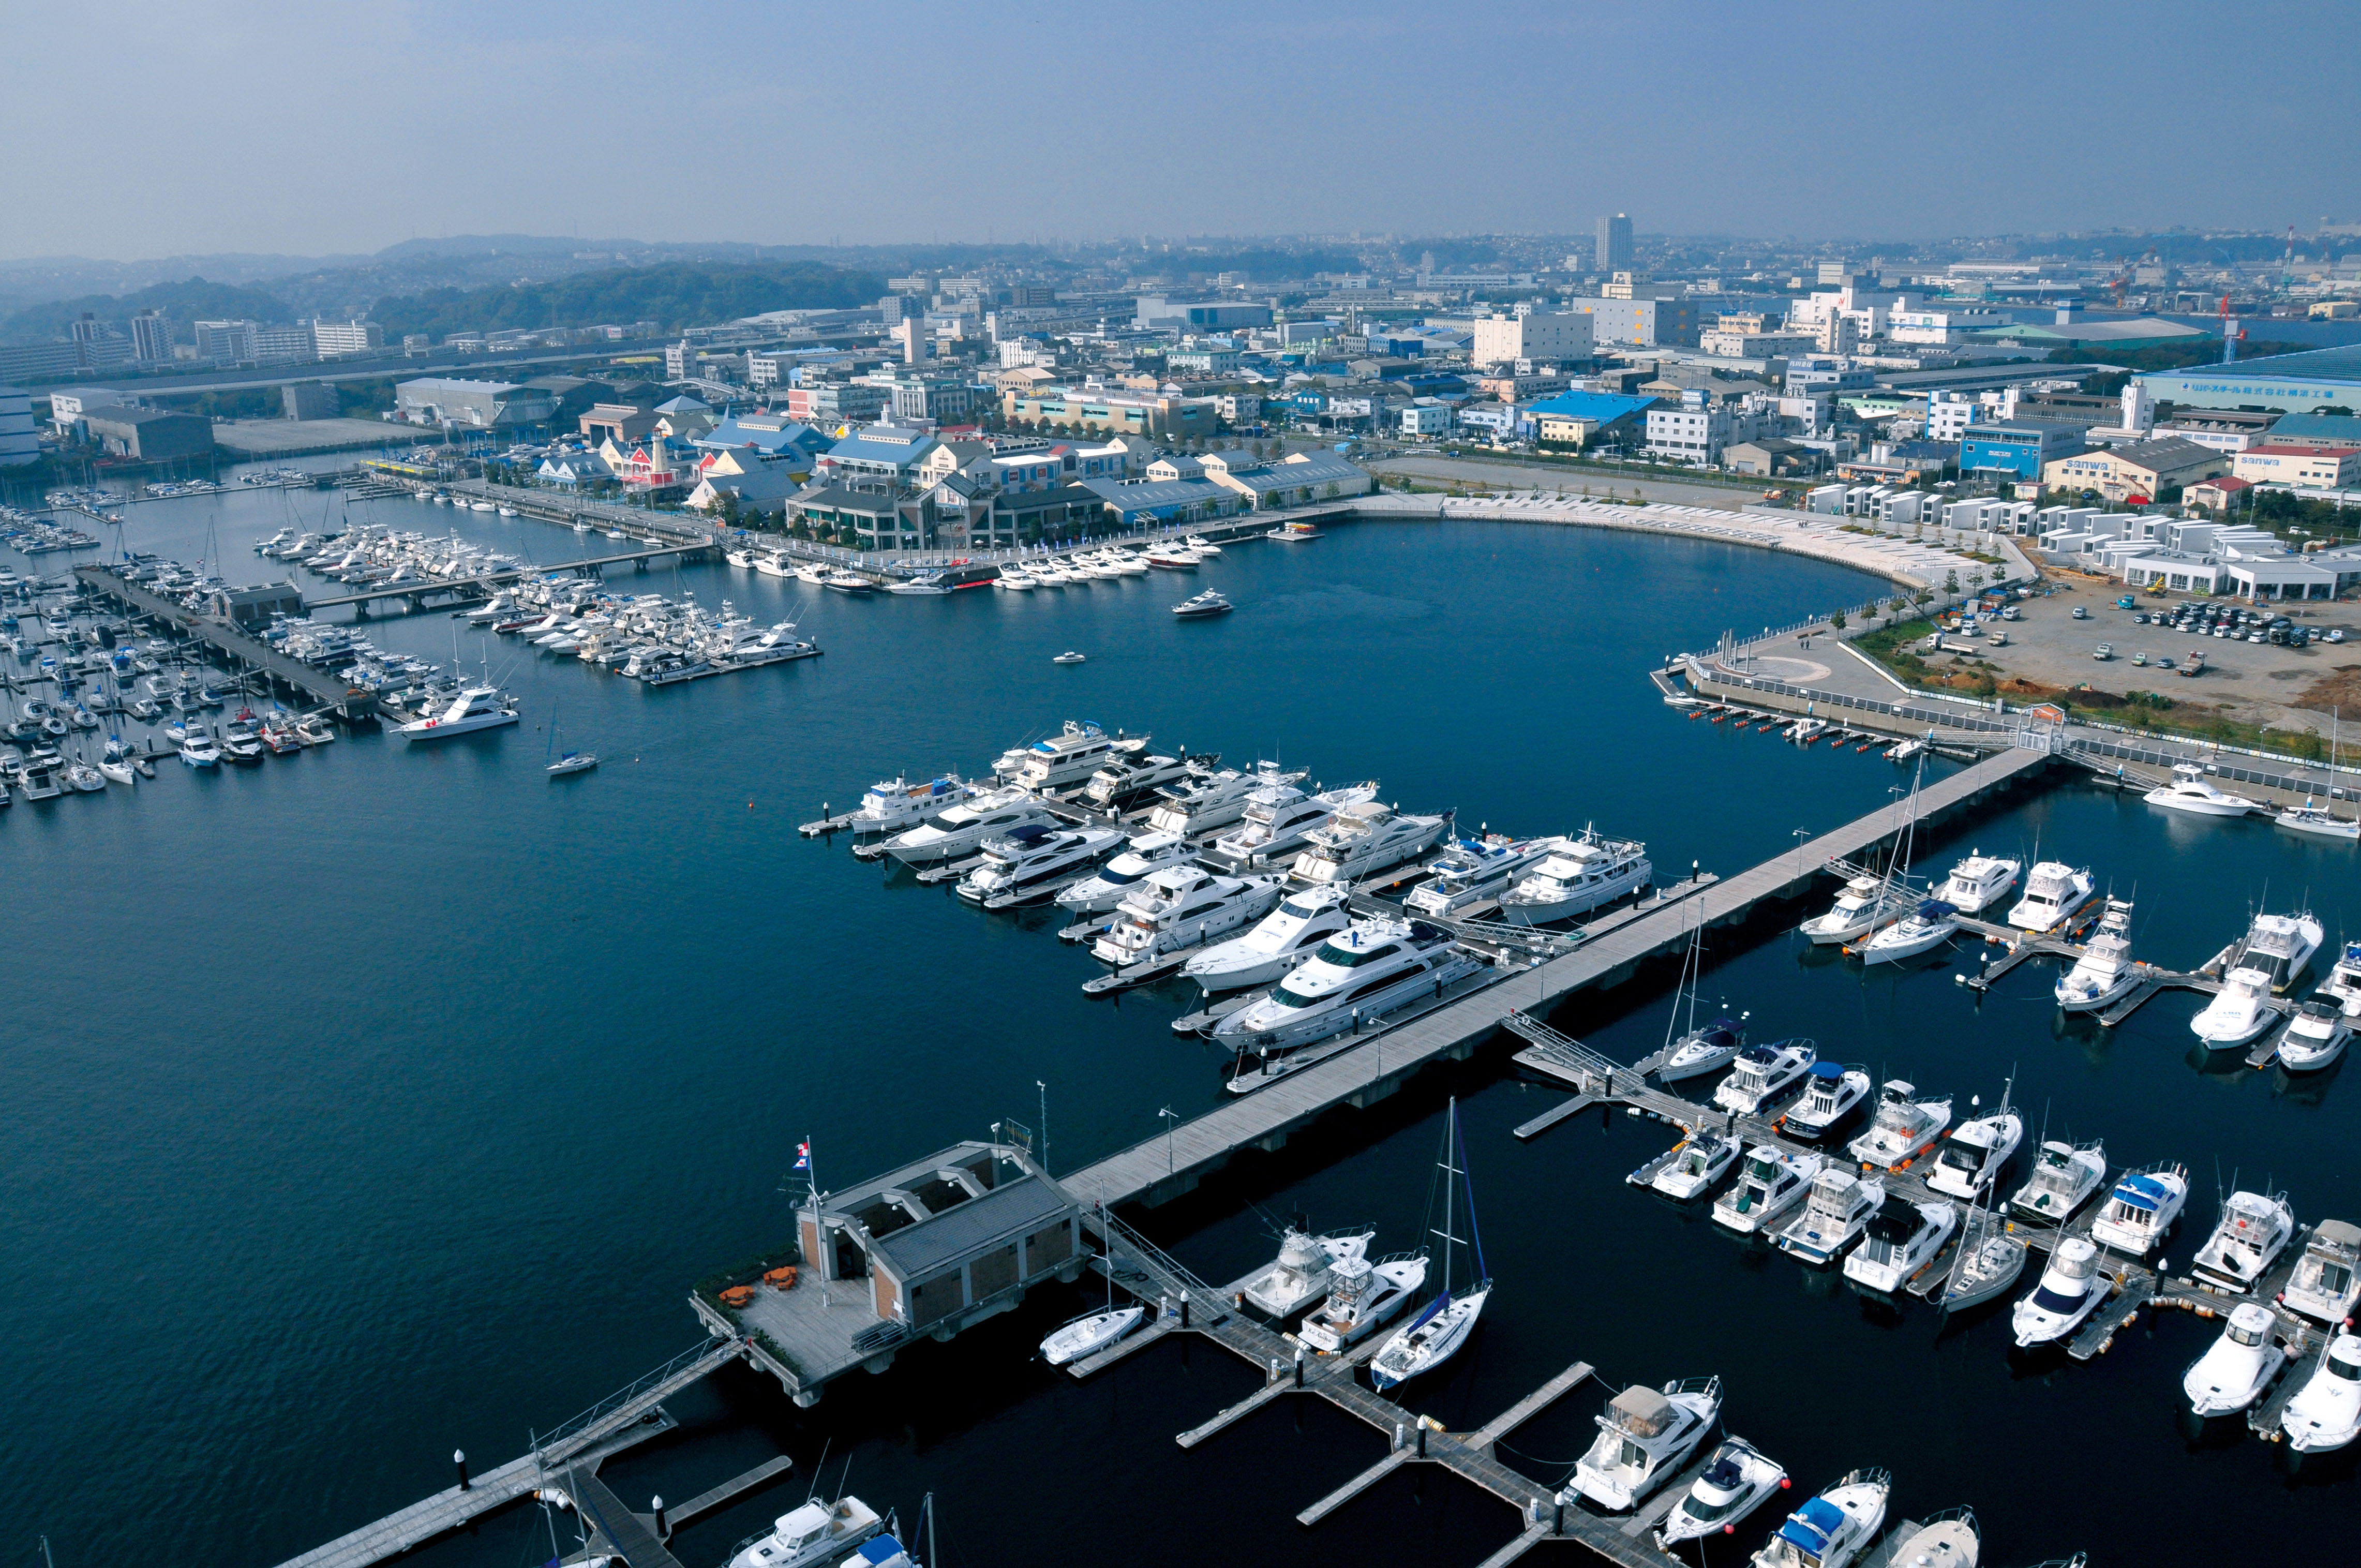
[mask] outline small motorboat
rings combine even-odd
[[[1791,1514],[1767,1543],[1751,1558],[1752,1568],[1847,1568],[1861,1556],[1883,1525],[1892,1486],[1891,1475],[1882,1468],[1866,1467],[1851,1472]]]
[[[1804,1200],[1826,1162],[1821,1156],[1810,1153],[1791,1153],[1776,1145],[1762,1144],[1747,1152],[1739,1181],[1715,1203],[1711,1215],[1716,1223],[1741,1234],[1767,1234],[1774,1222]]]
[[[2333,1064],[2345,1049],[2354,1027],[2353,1014],[2333,999],[2317,994],[2302,1002],[2290,1020],[2276,1047],[2277,1060],[2289,1072],[2318,1071]]]
[[[1700,1127],[1672,1152],[1673,1158],[1658,1167],[1646,1181],[1651,1190],[1683,1202],[1697,1198],[1712,1188],[1737,1160],[1741,1146],[1738,1141]]]
[[[1870,1093],[1872,1081],[1867,1069],[1822,1059],[1813,1062],[1805,1092],[1779,1119],[1780,1130],[1807,1140],[1817,1140],[1831,1134]]]
[[[1960,1211],[1950,1202],[1918,1204],[1898,1196],[1889,1195],[1879,1213],[1870,1223],[1861,1242],[1844,1260],[1844,1277],[1868,1291],[1889,1296],[1899,1292],[1919,1270],[1933,1260],[1957,1227]]]
[[[2287,1404],[2280,1425],[2290,1448],[2300,1453],[2329,1452],[2347,1446],[2361,1431],[2361,1335],[2341,1332],[2334,1334],[2309,1378]]]
[[[1886,1562],[1897,1568],[1919,1568],[1923,1565],[1938,1565],[1942,1568],[1977,1568],[1981,1551],[1980,1527],[1971,1508],[1961,1506],[1931,1514],[1894,1545]]]
[[[2361,1299],[2361,1228],[2339,1220],[2324,1220],[2315,1226],[2279,1301],[2290,1310],[2328,1325],[2341,1324]]]
[[[1053,664],[1065,665],[1079,664],[1086,662],[1086,654],[1074,651],[1068,651],[1053,657],[1052,661]]]
[[[1145,1315],[1144,1308],[1133,1306],[1125,1308],[1111,1308],[1077,1317],[1054,1331],[1042,1341],[1038,1351],[1045,1363],[1059,1367],[1104,1350],[1138,1328]]]
[[[2248,1301],[2233,1308],[2222,1334],[2184,1373],[2183,1387],[2193,1412],[2201,1418],[2227,1415],[2247,1409],[2258,1398],[2285,1364],[2286,1353],[2274,1340],[2275,1319],[2268,1309]]]
[[[2103,1143],[2095,1141],[2077,1146],[2053,1139],[2041,1145],[2029,1178],[2010,1200],[2009,1208],[2020,1218],[2058,1225],[2094,1194],[2105,1178],[2106,1163]]]
[[[1609,1400],[1604,1413],[1595,1418],[1600,1433],[1579,1461],[1560,1500],[1568,1503],[1586,1497],[1609,1511],[1620,1512],[1635,1507],[1681,1470],[1717,1425],[1723,1399],[1719,1376],[1682,1378],[1657,1390],[1635,1384]]]
[[[2060,1009],[2069,1012],[2086,1012],[2103,1008],[2128,993],[2138,981],[2140,972],[2130,958],[2130,918],[2134,905],[2129,902],[2108,896],[2104,915],[2081,957],[2055,986],[2054,995]]]
[[[2295,1236],[2295,1219],[2284,1193],[2266,1194],[2242,1190],[2229,1194],[2216,1226],[2197,1254],[2191,1271],[2193,1277],[2234,1292],[2249,1292]]]
[[[1732,1435],[1720,1442],[1687,1494],[1670,1511],[1657,1533],[1658,1545],[1666,1548],[1687,1540],[1700,1539],[1730,1530],[1780,1490],[1788,1479],[1784,1469],[1744,1440]]]
[[[1949,1096],[1920,1100],[1913,1084],[1898,1079],[1888,1080],[1881,1090],[1878,1109],[1871,1128],[1847,1145],[1848,1152],[1862,1165],[1890,1170],[1902,1170],[1936,1144],[1951,1119],[1951,1102]]]
[[[2127,1173],[2117,1183],[2102,1212],[2092,1223],[2092,1238],[2099,1244],[2141,1257],[2158,1245],[2185,1205],[2189,1187],[2185,1168],[2163,1163],[2147,1170]]]
[[[2028,1348],[2063,1339],[2077,1331],[2109,1294],[2110,1281],[2098,1269],[2096,1246],[2086,1237],[2072,1234],[2059,1239],[2034,1292],[2017,1302],[2013,1311],[2012,1327],[2017,1347]]]

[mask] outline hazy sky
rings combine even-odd
[[[494,232],[794,243],[1133,235],[1583,230],[1600,211],[1628,210],[1642,231],[1888,238],[2125,225],[2280,225],[2361,220],[2361,7],[2351,4],[1629,4],[1058,5],[450,4],[18,4],[8,5],[0,82],[10,153],[0,163],[0,256],[368,251],[414,236]]]

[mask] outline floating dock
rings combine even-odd
[[[262,675],[272,689],[284,689],[352,724],[373,721],[379,715],[375,694],[348,685],[335,674],[290,658],[231,623],[193,613],[177,603],[98,566],[84,564],[74,568],[76,576],[92,594],[121,603],[133,612],[178,630],[209,645],[237,672]]]

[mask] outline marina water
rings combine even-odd
[[[1050,1163],[1064,1171],[1214,1103],[1224,1061],[1166,1027],[1189,995],[1171,987],[1085,1000],[1091,960],[1052,940],[1053,916],[991,916],[792,830],[882,775],[981,769],[1012,741],[1084,718],[1241,762],[1273,756],[1329,784],[1374,776],[1385,799],[1523,834],[1599,828],[1648,840],[1659,872],[1736,871],[1892,800],[1899,768],[1675,715],[1643,677],[1663,654],[1880,591],[1860,575],[1741,548],[1527,524],[1353,524],[1309,546],[1239,545],[1200,572],[1044,592],[853,600],[712,565],[615,580],[799,623],[826,657],[657,691],[425,616],[371,622],[379,644],[490,668],[524,703],[522,726],[418,751],[369,732],[252,770],[216,770],[6,812],[0,847],[16,916],[0,1033],[6,1343],[18,1347],[0,1456],[62,1568],[163,1549],[182,1562],[269,1564],[448,1484],[454,1447],[484,1466],[697,1338],[688,1285],[787,1234],[792,1145],[810,1135],[827,1185],[1046,1109]],[[1403,1403],[1466,1430],[1577,1357],[1601,1376],[1514,1435],[1503,1457],[1550,1480],[1587,1444],[1598,1401],[1621,1384],[1722,1374],[1730,1424],[1813,1487],[1860,1464],[1890,1466],[1902,1515],[1972,1502],[1995,1564],[2092,1551],[2094,1562],[2232,1561],[2257,1541],[2323,1557],[2351,1535],[2352,1465],[2286,1466],[2235,1420],[2192,1434],[2177,1413],[2180,1374],[2218,1325],[2167,1314],[2090,1364],[2011,1360],[2001,1323],[1871,1310],[1841,1286],[1623,1186],[1669,1130],[1594,1113],[1521,1146],[1508,1130],[1560,1100],[1490,1057],[1240,1164],[1145,1223],[1201,1276],[1228,1279],[1272,1254],[1275,1220],[1376,1223],[1382,1251],[1414,1246],[1445,1091],[1458,1090],[1496,1295],[1471,1346]],[[604,1472],[631,1504],[688,1495],[785,1448],[795,1480],[681,1532],[675,1553],[701,1568],[826,1474],[906,1519],[936,1491],[949,1563],[1268,1561],[1310,1551],[1474,1564],[1517,1528],[1510,1510],[1434,1472],[1401,1474],[1309,1533],[1292,1515],[1381,1454],[1382,1440],[1314,1401],[1283,1401],[1191,1453],[1171,1437],[1254,1386],[1253,1372],[1209,1348],[1165,1343],[1082,1386],[1029,1359],[1087,1284],[833,1387],[808,1411],[738,1368],[671,1404],[686,1427]],[[2181,1268],[2214,1215],[2213,1180],[2288,1187],[2300,1218],[2357,1217],[2352,1097],[2336,1080],[2204,1069],[2184,1023],[2202,998],[2169,992],[2110,1035],[2056,1014],[2047,963],[2027,964],[1982,1001],[1950,979],[1971,957],[1871,970],[1807,949],[1770,922],[1713,935],[1705,989],[1765,1037],[1812,1036],[1825,1053],[1989,1102],[2011,1070],[2034,1132],[2105,1138],[2113,1162],[2186,1161],[2193,1200],[2168,1254]],[[2057,855],[2137,898],[2136,955],[2192,968],[2242,929],[2250,905],[2311,904],[2333,937],[2361,928],[2353,853],[2248,824],[2163,820],[2131,796],[2066,784],[1960,827],[1928,851]],[[343,516],[330,493],[238,491],[128,508],[126,543],[260,581],[253,540]],[[1671,966],[1562,1010],[1558,1025],[1626,1061],[1664,1039]],[[391,500],[351,504],[351,520],[463,532],[544,563],[604,552],[561,528]],[[508,1568],[550,1555],[529,1509],[427,1549],[420,1562]],[[1236,615],[1176,625],[1166,606],[1200,586],[1228,592]],[[547,781],[552,719],[598,772]],[[1776,1521],[1766,1508],[1706,1560],[1739,1562]]]

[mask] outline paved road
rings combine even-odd
[[[1573,469],[1544,464],[1526,464],[1509,459],[1428,456],[1378,458],[1365,465],[1375,472],[1413,475],[1421,477],[1524,488],[1533,486],[1579,496],[1587,486],[1594,496],[1611,490],[1626,496],[1637,488],[1647,500],[1734,509],[1761,499],[1763,486],[1747,487],[1654,479],[1607,470]]]

